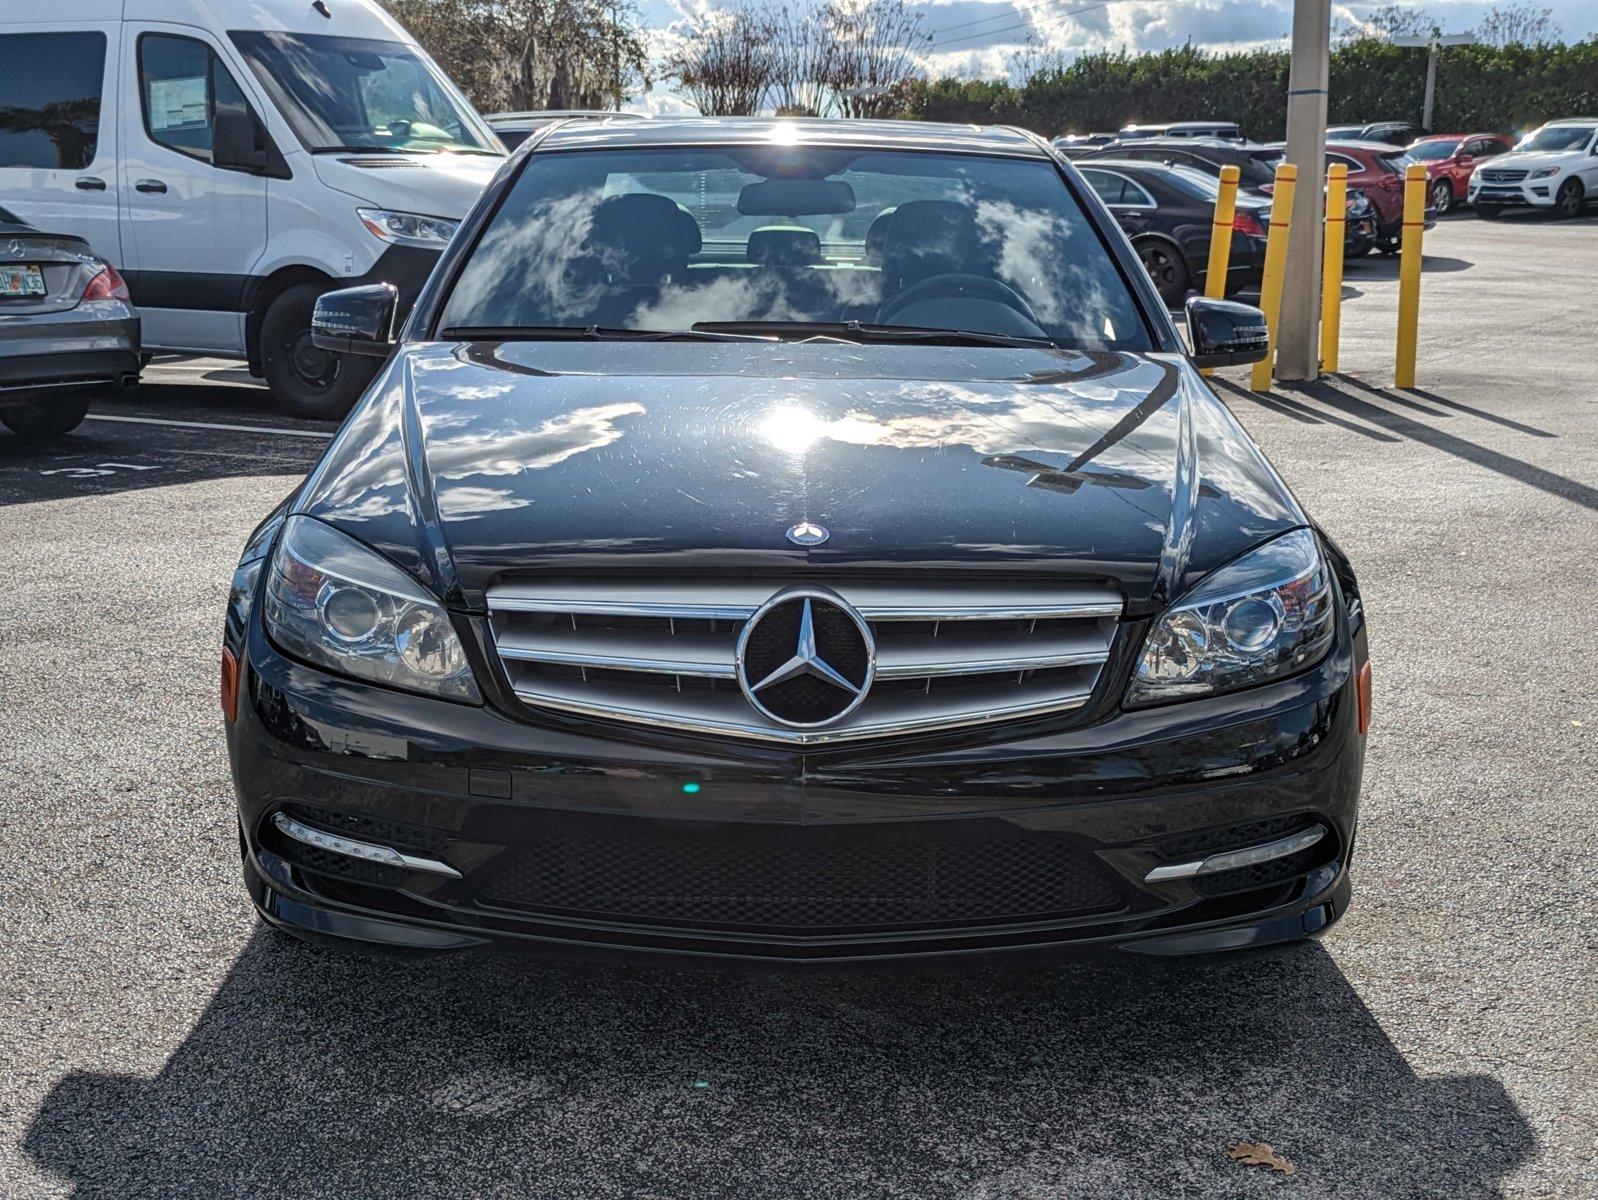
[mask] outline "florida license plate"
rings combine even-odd
[[[0,264],[0,297],[18,297],[43,296],[46,292],[44,278],[40,266],[33,264]]]

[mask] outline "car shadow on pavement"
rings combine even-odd
[[[1399,279],[1400,256],[1371,255],[1345,264],[1345,279],[1357,282],[1366,281],[1395,280]],[[1475,264],[1463,259],[1431,255],[1423,252],[1422,261],[1423,274],[1447,274],[1471,270]]]
[[[1416,1073],[1319,943],[1198,961],[1118,960],[1050,972],[827,978],[541,966],[495,956],[420,961],[363,959],[310,947],[259,928],[187,1038],[153,1078],[83,1072],[60,1079],[36,1115],[23,1145],[37,1166],[71,1182],[77,1198],[204,1197],[761,1196],[1270,1196],[1286,1180],[1225,1156],[1237,1140],[1267,1142],[1296,1166],[1299,1193],[1312,1196],[1488,1198],[1535,1149],[1531,1127],[1495,1077]]]

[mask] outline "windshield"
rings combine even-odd
[[[1417,142],[1411,145],[1406,152],[1412,161],[1439,161],[1449,159],[1461,144],[1459,140]]]
[[[1380,153],[1373,155],[1376,160],[1387,173],[1399,175],[1403,175],[1407,167],[1415,160],[1406,152],[1401,151],[1390,153]]]
[[[1549,126],[1538,130],[1525,138],[1514,148],[1518,151],[1542,151],[1553,152],[1580,149],[1593,134],[1593,127],[1575,126]]]
[[[500,155],[496,142],[465,100],[436,68],[407,44],[349,37],[237,30],[230,35],[261,84],[309,150],[438,152],[443,150]]]
[[[440,319],[444,330],[584,329],[684,331],[704,323],[781,336],[808,336],[802,326],[864,324],[1050,341],[1074,347],[1148,349],[1148,334],[1130,289],[1051,162],[969,155],[763,145],[744,147],[538,153],[531,156],[463,269]],[[862,331],[831,329],[838,336],[863,336]]]

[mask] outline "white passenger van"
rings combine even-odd
[[[298,415],[328,417],[346,412],[376,369],[315,348],[308,329],[316,295],[358,282],[392,281],[408,306],[462,215],[505,158],[503,148],[469,103],[410,36],[372,0],[43,0],[0,4],[0,204],[48,232],[80,235],[123,272],[142,317],[145,350],[239,357],[268,382],[280,406]]]

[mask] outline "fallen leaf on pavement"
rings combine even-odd
[[[1240,1141],[1227,1149],[1226,1153],[1235,1160],[1248,1165],[1262,1165],[1287,1175],[1293,1175],[1297,1172],[1295,1165],[1278,1153],[1268,1143],[1255,1143]]]

